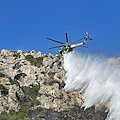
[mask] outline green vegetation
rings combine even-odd
[[[38,95],[38,92],[40,88],[40,85],[36,85],[36,86],[29,87],[28,85],[28,87],[24,86],[22,86],[23,91],[34,100],[35,100],[37,95]]]
[[[13,57],[20,58],[21,55],[19,55],[21,54],[16,52],[16,50],[13,55]]]
[[[19,112],[23,114],[23,112],[25,117],[26,115],[26,118],[29,112],[29,107],[31,106],[31,102],[28,102],[26,103],[22,104],[24,103],[19,103],[20,108]]]
[[[31,55],[27,55],[26,57],[25,55],[25,59],[31,63],[31,65],[33,65],[39,67],[41,66],[43,61],[43,57],[35,58]]]
[[[40,67],[41,66],[43,61],[43,57],[38,57],[40,58],[36,58],[36,62],[35,66]]]
[[[0,78],[4,77],[6,76],[2,73],[0,73]]]
[[[10,79],[10,81],[11,85],[16,84],[18,84],[18,81],[14,79]]]
[[[40,101],[36,99],[32,100],[31,103],[33,105],[37,105],[35,106],[40,105]]]
[[[32,98],[33,99],[28,102],[24,102],[26,103],[19,102],[19,106],[20,108],[18,112],[17,110],[17,112],[11,109],[9,112],[10,113],[4,112],[3,111],[0,115],[0,120],[30,120],[28,117],[30,107],[33,105],[39,105],[40,103],[36,98],[36,97],[38,93],[39,88],[40,90],[40,85],[36,85],[36,86],[29,87],[23,86],[22,88],[26,94]],[[5,95],[8,94],[8,90],[1,84],[0,85],[0,89],[3,95],[4,93]],[[12,80],[12,79],[10,80],[11,84],[15,84],[17,83],[16,80]]]
[[[35,61],[34,60],[33,56],[31,55],[27,55],[26,57],[25,55],[25,59],[31,62]]]
[[[0,115],[0,120],[30,120],[28,117],[29,108],[31,104],[32,103],[27,102],[29,103],[20,104],[22,103],[20,103],[19,107],[20,105],[20,110],[17,112],[15,112],[15,111],[11,109],[9,112],[10,113],[4,112],[3,111]]]
[[[1,92],[3,95],[7,95],[8,93],[8,89],[3,86],[3,84],[0,84],[0,88]]]
[[[39,118],[43,118],[46,117],[46,112],[47,112],[44,108],[39,112],[38,116]]]

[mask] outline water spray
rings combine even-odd
[[[69,53],[64,55],[64,69],[65,69],[67,73],[66,72],[67,81],[66,79],[65,91],[67,92],[71,92],[75,90],[82,90],[84,93],[83,97],[85,98],[84,104],[81,106],[85,109],[86,109],[98,103],[102,105],[109,101],[108,113],[107,120],[120,120],[120,67],[119,67],[117,62],[113,59],[108,59],[100,56],[90,55],[85,55],[77,53]]]

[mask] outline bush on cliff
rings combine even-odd
[[[31,65],[33,65],[39,67],[41,66],[43,61],[43,57],[34,58],[32,55],[29,55],[25,56],[25,59],[31,63]]]
[[[30,86],[26,87],[27,86],[22,86],[23,91],[29,96],[33,99],[35,100],[37,95],[40,88],[40,85],[36,85],[31,87]]]
[[[8,89],[2,84],[0,84],[0,90],[3,95],[7,95],[8,93]]]
[[[6,76],[2,73],[0,73],[0,78],[4,77]]]
[[[27,102],[29,103],[23,103],[25,104],[19,103],[20,109],[18,112],[15,112],[15,111],[11,109],[9,112],[10,113],[4,112],[3,111],[0,115],[0,120],[31,120],[28,118],[29,108],[31,104],[32,103]]]

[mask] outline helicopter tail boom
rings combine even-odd
[[[72,50],[73,49],[80,46],[84,45],[84,43],[81,43],[77,44],[71,45]]]

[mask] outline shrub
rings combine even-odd
[[[28,55],[24,57],[26,58],[25,59],[31,62],[35,60],[34,59],[32,55]]]
[[[15,111],[11,109],[9,112],[10,113],[4,112],[3,111],[0,115],[0,120],[30,120],[28,117],[29,107],[29,103],[25,103],[27,104],[22,104],[20,110],[17,112],[15,112]]]
[[[40,105],[40,101],[36,99],[35,98],[32,102],[31,100],[31,104],[35,105],[37,105],[35,106]]]
[[[37,95],[38,95],[38,92],[40,88],[40,85],[35,85],[37,86],[30,87],[22,86],[23,91],[29,96],[33,99],[35,100]]]
[[[40,58],[36,58],[36,66],[39,67],[41,66],[43,61],[43,57],[38,57]]]
[[[43,61],[43,57],[34,58],[32,55],[29,55],[25,56],[25,59],[31,63],[31,65],[33,65],[39,67],[41,66]]]
[[[0,84],[0,88],[1,92],[3,95],[7,95],[8,93],[8,89],[3,86],[3,84]]]
[[[8,120],[8,116],[7,112],[1,112],[0,117],[1,120]]]
[[[18,84],[18,81],[14,79],[10,79],[10,81],[11,85],[16,84]]]
[[[6,76],[2,73],[0,73],[0,78],[4,77]]]
[[[44,109],[43,109],[39,112],[38,117],[41,118],[45,118],[46,114],[47,111]]]
[[[19,104],[20,108],[19,112],[26,114],[23,116],[26,116],[26,118],[29,112],[29,107],[31,106],[31,102],[22,103],[20,102]]]
[[[20,56],[20,53],[14,52],[13,57],[20,58],[21,54]]]

